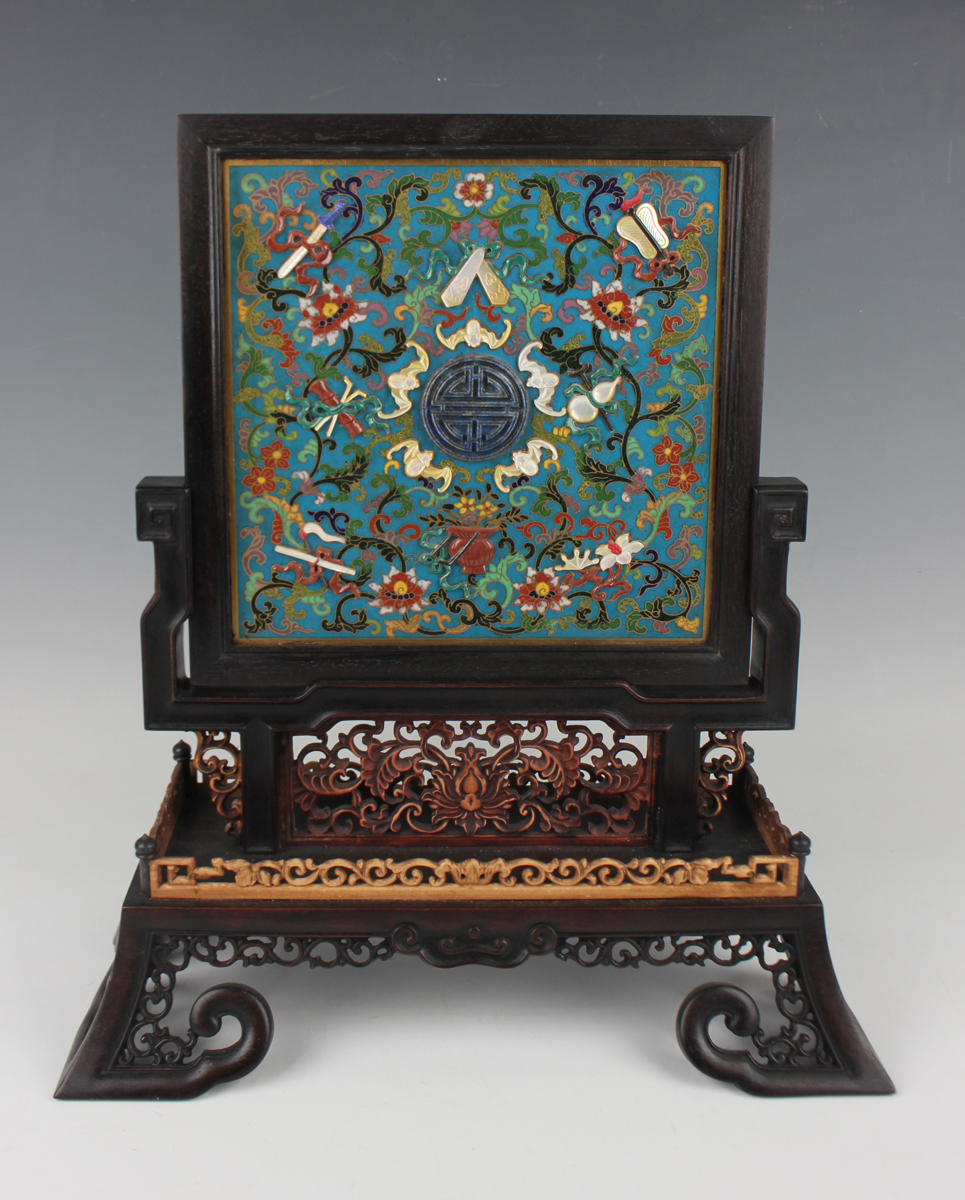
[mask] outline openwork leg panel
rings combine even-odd
[[[843,999],[834,975],[822,930],[820,936],[792,933],[571,938],[557,949],[558,956],[583,966],[696,965],[730,966],[756,961],[772,976],[776,1006],[784,1022],[777,1033],[765,1033],[756,1002],[742,989],[729,984],[705,984],[693,990],[682,1003],[677,1020],[677,1041],[687,1058],[704,1073],[758,1095],[889,1094],[895,1089]],[[723,1050],[710,1037],[710,1022],[722,1015],[730,1032],[750,1040],[748,1050]]]
[[[739,987],[715,983],[696,988],[683,1002],[676,1029],[683,1052],[700,1071],[759,1095],[877,1094],[894,1089],[841,995],[828,954],[820,904],[812,891],[808,900],[768,908],[712,905],[669,906],[657,903],[609,908],[566,907],[553,912],[512,906],[414,908],[405,915],[359,907],[279,904],[274,910],[141,904],[125,908],[116,959],[79,1033],[56,1093],[58,1098],[187,1098],[252,1071],[266,1055],[273,1032],[272,1016],[264,999],[250,987],[234,984],[211,987],[194,1001],[186,1034],[173,1033],[167,1023],[179,974],[194,960],[216,967],[308,964],[312,967],[366,966],[398,955],[417,955],[432,966],[484,965],[507,968],[548,953],[583,966],[695,965],[725,967],[756,961],[772,978],[782,1026],[777,1033],[765,1033],[755,1001]],[[722,1015],[731,1032],[748,1039],[747,1050],[722,1050],[710,1037],[710,1023]],[[224,1016],[236,1017],[242,1029],[239,1039],[226,1049],[205,1049],[204,1042],[219,1031]]]

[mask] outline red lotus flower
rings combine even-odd
[[[406,613],[410,611],[421,612],[421,600],[430,586],[429,581],[417,581],[415,568],[405,572],[399,571],[384,575],[382,584],[376,587],[376,598],[369,601],[369,606],[378,608],[381,615],[396,612]]]
[[[477,208],[493,197],[493,184],[487,181],[485,173],[470,173],[466,174],[465,179],[455,185],[454,192],[456,198],[461,201],[466,208]]]
[[[557,580],[554,570],[549,568],[537,572],[534,568],[527,568],[526,582],[513,584],[518,594],[513,603],[517,605],[525,612],[535,611],[542,616],[548,611],[561,612],[563,607],[572,603],[566,596],[570,585]]]
[[[355,301],[351,284],[343,290],[333,283],[323,284],[318,294],[314,298],[301,297],[298,302],[303,317],[296,326],[312,331],[311,346],[315,347],[324,340],[330,345],[334,344],[340,331],[367,318],[368,303]]]
[[[668,473],[668,482],[670,486],[689,493],[692,485],[699,482],[699,474],[690,462],[670,466]]]
[[[268,446],[260,448],[260,453],[264,461],[265,466],[275,469],[288,469],[291,450],[276,440]]]
[[[661,465],[669,463],[675,465],[679,464],[681,453],[683,449],[682,444],[673,442],[670,436],[666,435],[654,447],[654,456],[657,463]]]
[[[253,495],[257,496],[276,491],[276,485],[274,468],[267,466],[254,467],[243,479],[244,486],[250,489]]]
[[[594,280],[591,286],[592,293],[589,300],[577,299],[581,318],[608,332],[612,342],[620,338],[629,343],[634,330],[639,327],[646,328],[647,320],[637,315],[643,302],[641,297],[630,298],[615,281],[606,288],[601,290],[599,283]]]

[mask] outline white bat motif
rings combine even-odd
[[[500,491],[508,493],[509,487],[504,484],[504,479],[523,476],[532,477],[539,473],[542,453],[544,449],[551,453],[553,460],[558,461],[559,455],[554,445],[542,439],[536,438],[527,441],[526,451],[516,451],[511,455],[513,466],[509,468],[501,464],[494,469],[494,482]]]
[[[519,370],[529,372],[528,387],[540,390],[534,402],[536,408],[545,415],[556,416],[565,416],[565,410],[557,411],[551,407],[554,392],[560,381],[560,377],[529,358],[530,351],[540,346],[540,342],[534,341],[524,346],[518,357]]]
[[[431,465],[435,452],[422,450],[415,439],[405,439],[385,452],[387,463],[387,469],[397,469],[399,465],[393,457],[396,451],[403,450],[403,469],[406,476],[415,479],[422,477],[442,480],[443,484],[440,494],[448,489],[453,480],[453,470],[450,466],[436,467]]]
[[[426,371],[430,364],[429,356],[421,346],[412,341],[405,344],[415,350],[417,357],[404,368],[388,376],[387,380],[390,392],[397,406],[395,410],[387,414],[380,409],[377,415],[385,420],[398,418],[411,410],[412,402],[408,397],[409,392],[421,386],[420,375]]]

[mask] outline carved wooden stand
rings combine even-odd
[[[437,968],[476,964],[506,968],[520,965],[530,956],[551,954],[584,967],[683,964],[729,966],[756,960],[772,975],[783,1026],[778,1034],[764,1034],[755,1002],[739,987],[715,984],[699,986],[683,1001],[677,1020],[677,1038],[684,1053],[700,1071],[757,1095],[889,1094],[894,1088],[841,994],[828,952],[821,901],[807,882],[800,897],[763,904],[739,902],[581,904],[401,905],[395,913],[365,903],[301,904],[279,901],[266,907],[241,903],[220,905],[150,901],[135,878],[124,905],[115,960],[77,1036],[56,1093],[59,1099],[185,1099],[252,1071],[266,1055],[274,1032],[270,1009],[258,992],[241,984],[218,985],[202,993],[192,1006],[188,1036],[175,1036],[165,1026],[178,973],[193,959],[215,966],[252,965],[366,966],[399,954],[416,955]],[[747,1051],[721,1050],[710,1039],[709,1024],[723,1014],[729,1030],[751,1041]],[[228,1049],[204,1050],[202,1040],[218,1032],[223,1016],[236,1016],[242,1028],[239,1040]]]
[[[680,1046],[698,1069],[760,1095],[885,1093],[893,1087],[841,996],[828,956],[821,903],[803,876],[808,839],[790,835],[759,786],[741,731],[794,727],[800,618],[785,592],[788,546],[805,537],[807,491],[796,478],[758,478],[772,127],[765,118],[227,116],[182,118],[180,158],[186,477],[144,479],[137,491],[138,537],[155,546],[156,592],[142,619],[145,724],[150,729],[196,732],[198,747],[175,746],[178,767],[154,828],[136,847],[142,864],[124,906],[115,962],[82,1027],[56,1093],[61,1098],[181,1098],[249,1072],[269,1049],[273,1019],[263,999],[247,986],[215,986],[195,1001],[186,1037],[165,1026],[177,974],[190,962],[360,967],[396,954],[416,954],[432,965],[516,966],[531,955],[553,954],[584,966],[757,962],[772,975],[783,1029],[766,1035],[752,999],[737,987],[710,985],[690,993],[677,1018]],[[717,356],[706,448],[707,563],[695,572],[708,599],[704,624],[676,621],[694,638],[451,639],[244,638],[232,617],[235,488],[226,347],[227,173],[233,163],[360,163],[385,156],[470,168],[472,161],[646,165],[712,164],[722,181]],[[548,330],[541,344],[558,372],[589,387],[591,354],[616,362],[594,330],[594,342],[561,353]],[[636,396],[632,427],[678,410],[643,400],[631,357],[618,369]],[[253,282],[281,313],[292,292],[261,259]],[[242,1038],[227,1050],[201,1049],[227,1014],[240,1020]],[[709,1036],[717,1015],[751,1044],[746,1051],[722,1051]],[[636,205],[614,175],[606,186],[613,215]],[[603,480],[623,480],[622,503],[640,490],[622,468],[603,469]],[[675,225],[672,214],[648,234],[655,255]],[[565,263],[588,236],[598,248],[617,244],[569,230]],[[687,299],[688,320],[704,319],[708,296]],[[391,285],[372,278],[386,300],[406,286],[399,274]],[[666,281],[656,289],[668,314],[678,293]],[[264,415],[285,425],[297,409],[288,403]],[[181,640],[191,619],[191,673],[186,672]],[[481,570],[490,559],[483,536],[470,565]],[[452,537],[472,539],[493,530],[454,526]]]
[[[259,773],[261,741],[242,734],[239,765],[233,772],[227,762],[195,783],[195,767],[205,776],[206,762],[181,741],[174,749],[177,768],[153,833],[137,843],[141,866],[124,904],[116,958],[75,1041],[57,1091],[57,1098],[187,1098],[253,1070],[268,1050],[272,1034],[271,1011],[257,991],[240,985],[215,986],[197,998],[186,1038],[171,1033],[164,1024],[178,973],[192,958],[214,964],[362,966],[399,954],[416,954],[434,966],[517,966],[531,955],[550,954],[585,966],[683,963],[733,965],[755,959],[771,973],[784,1026],[778,1035],[764,1034],[754,1000],[736,986],[707,985],[692,991],[679,1010],[676,1032],[683,1052],[703,1072],[759,1095],[881,1094],[894,1088],[841,995],[828,954],[821,903],[803,874],[810,841],[801,834],[789,839],[747,763],[735,771],[729,813],[756,802],[759,828],[769,840],[756,851],[783,850],[785,863],[797,859],[796,894],[775,897],[593,900],[543,899],[417,901],[395,893],[383,901],[259,899],[217,899],[216,892],[190,899],[205,872],[192,873],[194,859],[158,857],[177,850],[177,828],[184,826],[181,851],[200,845],[237,876],[239,866],[269,867],[274,884],[282,882],[285,860],[258,860],[251,832],[278,828],[274,776]],[[762,681],[757,694],[771,710],[792,702],[798,634],[797,614],[783,594],[788,540],[803,537],[803,488],[794,481],[762,481],[757,490],[755,617],[763,630]],[[177,518],[184,505],[179,489],[169,487],[164,505],[155,482],[139,489],[143,529],[156,540],[159,595],[144,615],[145,658],[168,656],[169,697],[175,695],[176,631],[185,611],[174,603],[181,569]],[[687,871],[708,858],[697,858],[697,845],[710,849],[699,820],[724,775],[701,769],[692,725],[684,736],[665,731],[660,775],[666,788],[670,767],[686,779],[686,791],[664,820],[661,846],[666,852],[688,838],[680,858],[641,861]],[[226,1014],[240,1020],[242,1037],[229,1049],[198,1052],[200,1040],[215,1034]],[[732,1032],[751,1039],[748,1051],[723,1051],[710,1040],[709,1023],[721,1014]],[[228,858],[243,814],[248,831],[248,858]],[[182,886],[188,898],[152,898],[152,869],[159,894]],[[747,844],[747,833],[736,832],[724,850]],[[218,880],[226,868],[211,867],[206,877]],[[671,869],[661,878],[673,887]],[[163,525],[150,515],[161,510]]]

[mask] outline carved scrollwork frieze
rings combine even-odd
[[[560,720],[554,733],[546,721],[425,719],[401,722],[366,721],[339,732],[331,729],[300,750],[294,762],[292,821],[299,838],[387,835],[434,836],[602,837],[647,840],[653,795],[653,741],[645,750],[612,732],[598,733],[584,725]]]
[[[435,860],[426,858],[351,860],[343,857],[317,863],[310,859],[260,860],[214,858],[209,865],[199,865],[194,858],[159,858],[151,863],[151,894],[157,898],[227,899],[236,896],[249,899],[376,899],[389,893],[401,898],[450,900],[471,899],[525,900],[540,897],[558,899],[570,894],[593,900],[617,896],[659,898],[691,893],[705,895],[796,895],[799,861],[790,856],[751,856],[746,863],[735,863],[731,857],[686,859],[551,859]]]

